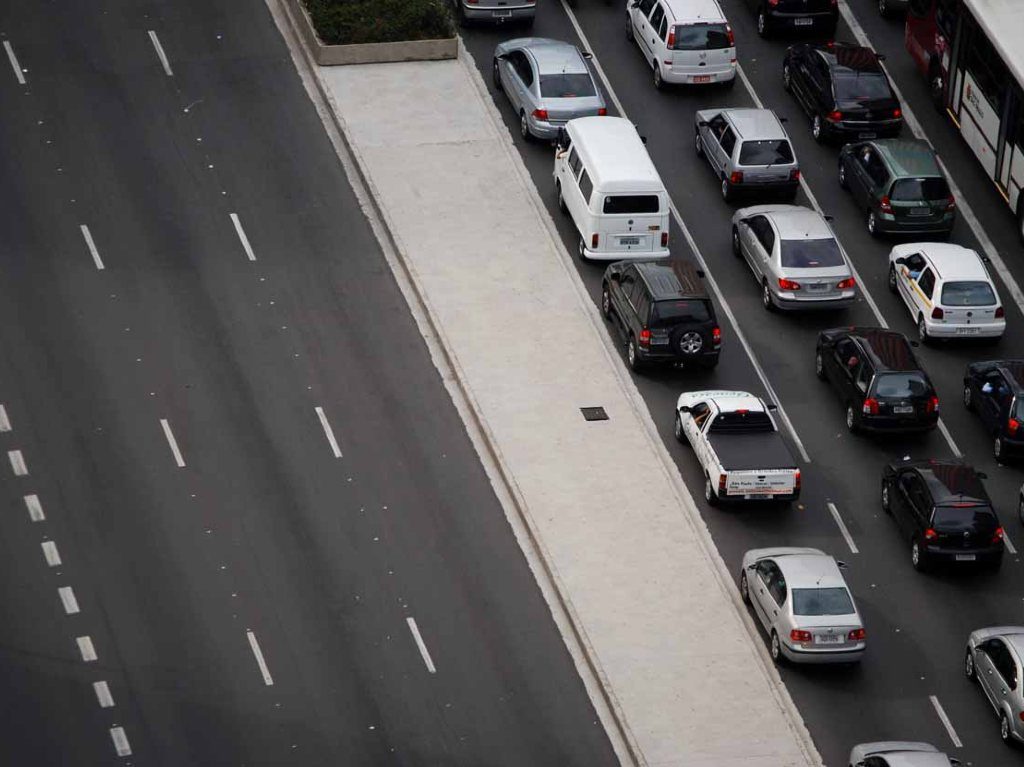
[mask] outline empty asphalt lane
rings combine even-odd
[[[94,568],[88,591],[75,588],[81,603],[99,603],[116,650],[107,661],[126,676],[129,693],[115,699],[145,723],[129,734],[134,754],[153,763],[608,764],[615,758],[514,537],[264,5],[253,2],[244,13],[219,3],[148,7],[148,14],[71,9],[26,48],[35,73],[32,97],[4,92],[3,105],[14,114],[2,155],[23,204],[3,221],[18,245],[5,252],[3,347],[10,358],[9,387],[44,443],[31,469],[51,467],[61,496],[76,498],[75,544]],[[6,12],[5,28],[42,26],[32,8]],[[82,222],[102,249],[102,271],[82,238]],[[230,214],[236,213],[258,262],[246,257]],[[316,407],[327,415],[340,457],[326,443]],[[436,673],[431,673],[406,621],[411,615]],[[155,56],[149,30],[156,31],[173,77]]]

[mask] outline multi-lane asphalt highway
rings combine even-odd
[[[46,765],[531,764],[612,764],[615,755],[479,460],[263,1],[192,0],[188,2],[5,4],[0,19],[5,51],[0,72],[0,377],[3,519],[0,565],[0,676],[3,680],[0,763]]]
[[[635,379],[696,498],[703,482],[694,456],[672,438],[672,410],[679,390],[718,387],[776,394],[808,456],[801,506],[790,511],[701,507],[721,554],[734,570],[746,548],[776,545],[817,545],[849,563],[848,577],[866,621],[871,649],[857,669],[783,669],[783,677],[828,764],[844,764],[851,744],[867,740],[913,739],[930,741],[973,764],[1007,764],[1020,759],[999,742],[997,723],[981,693],[966,682],[960,669],[968,631],[983,625],[1024,622],[1020,557],[1009,556],[1001,573],[915,573],[908,552],[878,502],[881,465],[894,457],[949,457],[959,451],[990,476],[987,484],[1013,545],[1024,545],[1024,529],[1016,515],[1016,494],[1024,476],[1019,467],[996,465],[990,440],[960,402],[961,377],[966,362],[996,356],[1024,357],[1024,314],[1003,282],[999,282],[1010,328],[999,347],[943,346],[921,349],[921,356],[939,391],[947,437],[939,431],[921,439],[876,440],[847,435],[839,402],[813,375],[814,344],[818,330],[839,324],[888,325],[913,337],[914,328],[904,309],[884,286],[890,244],[870,238],[848,195],[836,183],[837,147],[815,145],[805,118],[781,85],[781,61],[787,42],[760,40],[744,0],[720,0],[736,32],[739,61],[752,88],[654,90],[650,70],[634,44],[624,36],[624,6],[620,3],[580,0],[573,11],[559,2],[541,3],[532,35],[573,41],[593,53],[617,108],[636,123],[700,254],[694,254],[676,221],[671,232],[675,258],[703,258],[718,289],[720,310],[726,347],[715,372],[651,372]],[[716,106],[753,106],[758,100],[786,118],[811,194],[828,216],[860,275],[865,298],[849,311],[828,315],[767,315],[747,267],[730,253],[729,220],[734,209],[723,202],[708,166],[693,154],[693,111]],[[902,46],[902,21],[877,19],[873,1],[848,0],[848,7],[874,47],[888,55],[888,65],[909,106],[936,147],[1014,280],[1024,281],[1014,220],[965,147],[931,104]],[[571,253],[577,237],[569,220],[558,213],[552,189],[550,147],[520,140],[516,115],[490,84],[491,55],[497,41],[524,34],[523,30],[472,28],[463,36]],[[600,292],[601,266],[580,263],[579,272],[596,302]],[[952,241],[979,249],[976,235],[961,216]],[[757,701],[736,701],[738,738],[743,736],[743,707],[759,705]],[[856,39],[845,21],[836,38]]]

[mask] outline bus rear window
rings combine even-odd
[[[643,214],[658,213],[660,208],[660,202],[658,195],[617,195],[604,197],[603,212],[607,214]]]

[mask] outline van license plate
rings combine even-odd
[[[711,81],[711,75],[695,75],[692,79],[692,83],[707,83]]]
[[[640,237],[633,237],[627,236],[625,237],[620,237],[619,240],[620,245],[631,246],[635,246],[640,244]]]
[[[770,493],[749,493],[744,495],[744,500],[767,500],[773,497]]]
[[[981,329],[976,327],[960,327],[956,329],[956,335],[975,335],[979,334]]]
[[[955,554],[955,561],[976,561],[976,555],[974,554]]]

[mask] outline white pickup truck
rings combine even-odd
[[[801,486],[801,472],[779,432],[771,413],[776,406],[766,404],[759,398],[747,392],[711,390],[684,393],[678,398],[675,417],[675,435],[682,442],[689,442],[702,466],[705,477],[705,497],[710,506],[716,506],[720,499],[735,500],[770,500],[792,502],[799,497]]]

